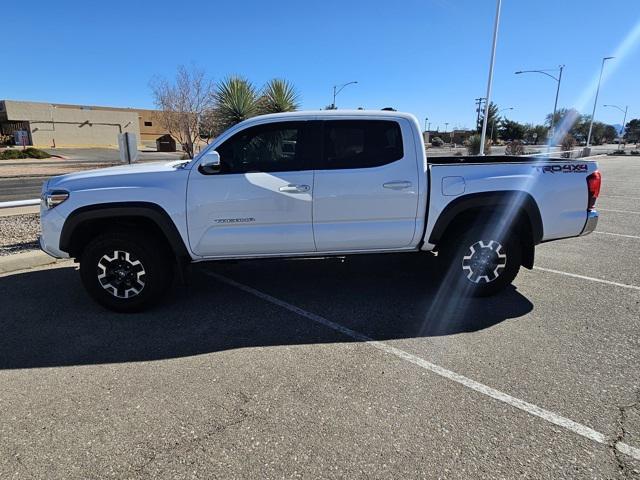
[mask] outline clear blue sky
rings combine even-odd
[[[347,87],[338,97],[339,108],[376,108],[391,106],[431,120],[433,128],[472,126],[475,120],[474,99],[485,94],[495,0],[447,0],[197,1],[103,1],[99,2],[34,0],[4,18],[3,30],[5,52],[0,82],[0,98],[51,102],[140,107],[154,107],[148,83],[154,75],[172,77],[178,64],[195,62],[215,80],[234,73],[243,74],[258,85],[275,76],[292,80],[300,92],[304,109],[319,109],[331,102],[332,85],[358,79],[359,84]],[[515,70],[547,68],[566,63],[559,106],[577,106],[581,112],[590,114],[593,96],[588,93],[603,56],[611,55],[640,21],[639,0],[504,0],[497,55],[493,99],[502,107],[516,107],[506,115],[519,121],[541,123],[553,106],[555,82],[539,74],[513,75]],[[603,103],[628,104],[631,118],[640,116],[640,47],[635,40],[624,57],[609,64],[611,74],[601,88],[597,119],[610,123],[622,123],[619,111],[600,107]]]

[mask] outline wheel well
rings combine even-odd
[[[71,257],[78,258],[81,256],[86,245],[94,238],[99,235],[104,233],[124,230],[128,232],[143,232],[150,235],[159,242],[162,247],[166,248],[167,252],[172,252],[171,246],[165,234],[155,221],[147,217],[131,215],[133,216],[113,217],[87,219],[76,225],[72,232],[68,242],[68,252]]]
[[[507,208],[501,207],[496,207],[486,208],[479,207],[466,210],[454,217],[445,230],[441,237],[442,241],[438,242],[440,245],[455,236],[461,229],[468,229],[478,225],[485,225],[489,222],[498,222],[506,229],[513,229],[518,235],[522,249],[522,265],[529,269],[533,268],[535,245],[533,230],[530,219],[526,211],[522,209],[516,212],[512,218],[507,218],[511,215]]]

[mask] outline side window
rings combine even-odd
[[[261,125],[248,128],[239,132],[226,141],[216,149],[221,156],[221,173],[271,172],[297,170],[303,170],[305,164],[302,149],[302,139],[304,135],[305,122],[281,122]]]
[[[324,156],[319,169],[341,169],[374,167],[391,163],[403,157],[403,147],[402,136],[399,124],[395,121],[371,120],[354,121],[350,120],[331,120],[325,122],[324,132]]]

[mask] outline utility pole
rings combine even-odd
[[[483,122],[481,135],[479,156],[484,156],[484,152],[486,133],[488,121],[489,110],[491,99],[491,94],[493,77],[493,73],[495,62],[495,56],[500,17],[501,5],[502,0],[497,0],[496,8],[496,12],[494,24],[493,39],[490,61],[489,75],[488,79]]]
[[[476,128],[477,130],[479,124],[480,118],[480,114],[482,107],[482,105],[485,99],[484,97],[480,97],[475,99],[476,111],[477,115],[476,122]]]

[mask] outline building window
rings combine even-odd
[[[151,121],[145,121],[144,124],[145,127],[151,127],[153,125]]]

